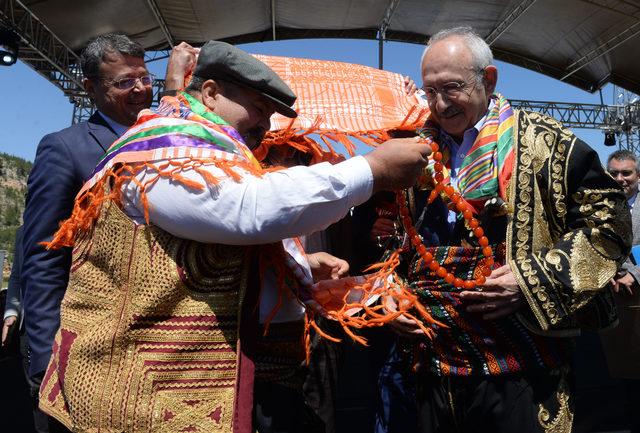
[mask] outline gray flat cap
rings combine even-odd
[[[296,100],[296,96],[286,83],[270,68],[265,64],[246,52],[234,46],[224,42],[211,40],[201,47],[196,66],[193,75],[205,79],[219,79],[229,81],[242,86],[247,87],[261,94],[273,102],[278,113],[293,119],[297,114],[291,107]]]

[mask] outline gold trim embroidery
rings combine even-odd
[[[552,419],[550,412],[541,403],[539,406],[538,417],[538,421],[546,433],[571,433],[574,415],[570,402],[570,397],[564,373],[563,373],[559,383],[558,389],[556,393],[556,397],[559,405],[557,414]]]

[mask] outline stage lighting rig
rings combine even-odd
[[[19,47],[18,42],[18,38],[12,31],[5,29],[0,29],[0,66],[10,66],[16,63],[18,57]]]

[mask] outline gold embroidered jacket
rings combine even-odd
[[[516,123],[514,135],[516,159],[507,195],[512,212],[507,226],[507,259],[532,311],[520,314],[520,319],[532,331],[548,335],[575,335],[580,328],[603,328],[615,322],[615,311],[608,283],[628,255],[632,236],[630,215],[625,197],[616,183],[604,170],[595,152],[557,121],[539,113],[516,111]]]

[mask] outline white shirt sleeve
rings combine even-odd
[[[269,243],[323,229],[345,216],[351,208],[366,201],[372,193],[373,176],[366,158],[358,156],[335,165],[323,163],[308,167],[294,167],[280,171],[268,173],[259,178],[244,171],[242,181],[237,182],[225,176],[222,171],[212,166],[206,168],[222,181],[216,185],[209,185],[202,191],[195,191],[167,178],[161,178],[146,190],[149,207],[149,222],[178,237],[204,242],[237,245],[245,245]],[[138,223],[144,223],[143,210],[137,184],[128,181],[123,187],[123,203],[125,212]],[[204,184],[202,177],[193,170],[186,170],[181,175]],[[136,176],[142,184],[156,175],[145,170]]]

